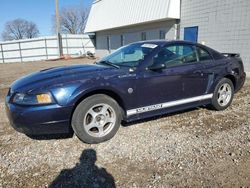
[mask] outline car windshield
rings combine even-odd
[[[136,44],[131,44],[120,48],[111,54],[105,57],[96,63],[99,63],[108,65],[122,67],[120,66],[131,67],[137,67],[140,63],[143,60],[158,46],[154,44],[144,43],[138,43]]]

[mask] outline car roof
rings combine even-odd
[[[140,41],[132,43],[134,44],[139,44],[144,43],[148,44],[151,43],[149,44],[163,45],[176,43],[181,44],[185,44],[198,45],[198,43],[190,42],[191,41],[177,40],[167,40],[161,39],[163,40],[158,39],[160,40],[152,40]]]
[[[202,48],[203,49],[204,49],[212,54],[212,56],[216,59],[220,59],[224,57],[222,54],[215,50],[209,47],[202,44],[189,41],[179,40],[167,40],[161,39],[163,40],[150,40],[135,42],[131,44],[154,44],[160,46],[164,46],[168,44],[170,45],[173,44],[181,44],[194,45]]]

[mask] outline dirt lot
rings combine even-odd
[[[181,187],[185,186],[192,187],[250,187],[250,85],[249,80],[241,91],[237,94],[231,107],[225,111],[221,112],[211,111],[205,108],[199,108],[184,112],[168,115],[158,118],[122,126],[115,137],[110,141],[97,145],[88,145],[81,142],[75,137],[71,138],[59,137],[44,137],[32,139],[15,131],[11,128],[5,115],[4,102],[4,97],[11,82],[23,75],[41,69],[55,66],[82,63],[91,60],[73,60],[69,61],[42,62],[7,64],[0,64],[0,187],[102,187]]]

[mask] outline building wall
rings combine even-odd
[[[221,52],[240,53],[242,58],[244,62],[246,71],[250,72],[250,0],[210,0],[206,1],[202,0],[182,0],[181,11],[181,39],[184,39],[184,28],[186,27],[199,26],[198,37],[198,42],[202,43],[203,42],[207,45]]]
[[[160,31],[164,31],[166,32],[165,39],[171,40],[176,39],[177,31],[177,24],[176,26],[177,21],[173,19],[173,20],[164,21],[158,22],[154,22],[147,24],[143,24],[124,28],[120,29],[116,29],[104,31],[96,32],[96,54],[98,57],[102,57],[122,46],[122,44],[125,45],[134,42],[143,40],[142,39],[142,32],[146,32],[146,40],[160,39]],[[109,39],[110,52],[108,49],[108,37]],[[121,37],[122,35],[123,37],[123,43],[121,39]]]
[[[87,33],[118,28],[144,23],[155,21],[163,20],[167,20],[168,18],[175,19],[180,19],[180,0],[97,0],[93,1],[92,5],[86,26],[85,31]]]

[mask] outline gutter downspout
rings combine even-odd
[[[181,30],[181,23],[182,13],[181,15],[182,11],[181,10],[182,10],[181,6],[182,8],[182,0],[180,0],[180,15],[180,19],[176,20],[175,29],[175,40],[180,40],[181,36],[180,38]]]

